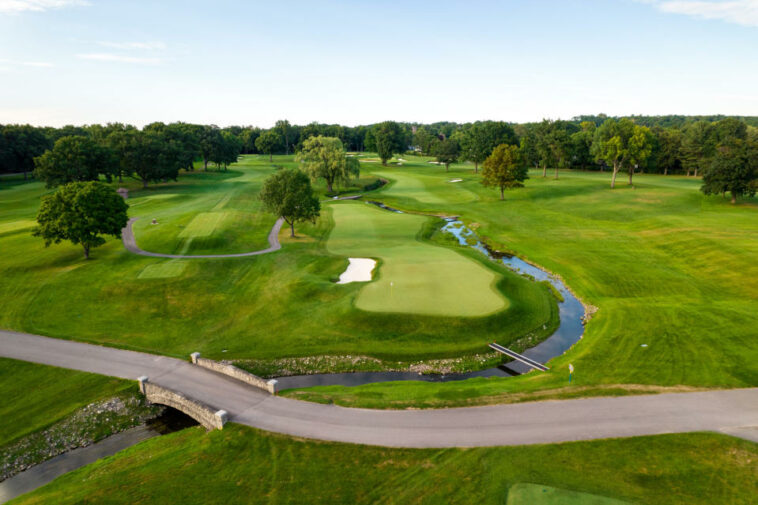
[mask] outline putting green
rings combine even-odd
[[[335,226],[326,245],[329,252],[341,256],[378,258],[382,260],[374,280],[361,289],[356,299],[356,307],[365,311],[407,313],[430,315],[475,317],[487,315],[507,307],[510,303],[494,288],[499,275],[480,264],[453,250],[419,241],[416,236],[427,218],[423,216],[393,213],[362,202],[345,202],[332,205]]]
[[[436,204],[441,203],[447,204],[472,202],[478,199],[477,195],[457,183],[449,183],[449,179],[458,178],[458,174],[448,174],[443,171],[438,175],[428,175],[417,172],[403,172],[401,168],[391,171],[371,171],[375,175],[396,181],[392,187],[384,191],[383,194],[394,197],[415,199],[420,202]]]
[[[592,494],[570,491],[548,486],[525,483],[519,483],[512,486],[508,493],[507,505],[629,505],[629,502],[627,502]]]

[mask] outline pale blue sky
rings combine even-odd
[[[580,114],[758,114],[758,0],[706,1],[633,0],[433,1],[282,1],[0,0],[0,123],[23,122],[52,125],[121,121],[141,125],[155,120],[269,126],[282,117],[300,125],[313,121],[354,125],[390,119],[421,122],[495,119],[521,122],[549,118],[568,118]]]

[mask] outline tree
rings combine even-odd
[[[382,164],[386,166],[388,160],[392,158],[393,154],[404,152],[406,148],[405,141],[405,133],[402,128],[398,123],[391,121],[376,124],[373,129],[373,140],[378,154],[381,160]]]
[[[556,161],[552,145],[553,122],[545,119],[535,128],[535,132],[536,142],[535,147],[540,164],[542,167],[542,178],[546,177],[546,171],[548,166],[552,164],[555,165]]]
[[[274,126],[274,130],[278,131],[281,137],[284,147],[286,156],[289,154],[290,146],[295,144],[296,140],[294,137],[294,130],[289,121],[287,120],[278,120]]]
[[[685,129],[682,141],[681,152],[682,163],[688,177],[693,171],[696,178],[699,171],[707,165],[715,152],[716,140],[715,132],[712,124],[705,121],[698,121],[691,124]]]
[[[214,151],[211,155],[211,160],[218,167],[223,165],[225,172],[229,165],[237,161],[242,147],[242,141],[232,133],[228,131],[221,131],[221,141],[216,147]]]
[[[449,165],[456,162],[460,154],[460,147],[458,142],[454,137],[449,137],[440,142],[435,145],[433,153],[435,156],[438,162],[444,164],[447,172],[449,171]]]
[[[133,177],[141,181],[145,189],[149,182],[166,181],[170,179],[176,180],[180,169],[185,161],[182,145],[176,141],[168,138],[166,134],[151,130],[145,131],[130,130],[121,132],[115,132],[108,137],[109,143],[117,154],[120,170],[126,176]]]
[[[486,187],[498,187],[500,190],[500,199],[504,201],[504,190],[519,187],[523,187],[523,183],[528,177],[528,170],[521,157],[518,147],[506,144],[502,144],[494,149],[492,153],[483,163],[483,173],[482,184]]]
[[[437,137],[429,132],[425,127],[419,127],[413,137],[414,145],[420,150],[422,154],[430,154],[432,150],[432,146],[438,141]]]
[[[3,138],[2,147],[4,152],[0,154],[0,161],[4,164],[0,168],[0,172],[23,172],[25,180],[27,177],[27,173],[33,170],[35,157],[39,156],[52,147],[52,143],[41,129],[28,125],[6,125],[0,130],[0,134]]]
[[[199,132],[197,140],[200,154],[203,159],[204,170],[207,170],[208,162],[212,160],[214,153],[218,153],[224,140],[218,127],[211,125],[205,125]]]
[[[538,140],[534,127],[526,129],[521,137],[520,144],[520,151],[523,162],[528,166],[532,166],[536,169],[539,165],[540,161],[540,155],[537,146]]]
[[[294,237],[294,224],[299,221],[314,221],[319,216],[320,206],[318,199],[314,194],[309,178],[306,174],[296,169],[281,169],[265,180],[264,184],[259,196],[266,210],[282,218],[291,227],[291,237]]]
[[[505,144],[518,145],[518,139],[512,127],[505,122],[486,121],[474,123],[463,131],[461,139],[461,148],[463,156],[466,160],[474,162],[475,166],[475,172],[478,172],[478,165],[486,159],[491,154],[495,147],[501,144]]]
[[[79,136],[66,136],[59,139],[55,142],[54,147],[35,159],[35,165],[34,176],[38,179],[45,181],[48,188],[76,181],[97,181],[102,173],[110,183],[112,176],[117,174],[115,158],[112,151],[87,137]]]
[[[656,159],[658,170],[662,169],[664,175],[668,175],[669,171],[678,170],[681,166],[681,150],[683,134],[680,129],[672,128],[663,128],[657,127],[653,130],[657,137]]]
[[[727,192],[731,193],[731,204],[736,203],[737,198],[745,195],[754,196],[758,187],[758,145],[735,138],[728,142],[719,146],[710,164],[703,170],[703,184],[700,189],[706,194],[723,194]]]
[[[598,162],[607,162],[612,164],[613,170],[611,189],[615,188],[615,180],[620,169],[626,167],[629,171],[629,184],[632,184],[632,178],[636,165],[642,165],[651,154],[652,146],[652,134],[647,127],[635,125],[630,119],[624,118],[617,120],[610,118],[597,128],[593,141],[592,148],[593,155]]]
[[[582,170],[585,170],[588,164],[592,163],[593,159],[591,153],[591,149],[594,133],[596,127],[594,123],[586,121],[580,124],[580,130],[570,135],[571,155],[571,161],[580,166]]]
[[[281,134],[274,130],[269,130],[260,134],[255,141],[256,148],[261,152],[269,155],[270,162],[273,162],[273,152],[281,148],[282,142]]]
[[[73,182],[59,187],[54,194],[44,196],[37,217],[38,226],[33,230],[33,235],[42,237],[45,241],[45,246],[67,240],[75,244],[82,244],[85,259],[89,259],[90,250],[106,242],[102,235],[111,235],[117,238],[121,238],[121,231],[126,225],[128,220],[127,213],[128,206],[120,195],[112,188],[100,182],[92,181],[90,182]]]
[[[348,183],[351,178],[359,175],[359,162],[354,158],[348,158],[341,141],[335,137],[316,136],[307,138],[303,144],[301,151],[297,155],[296,160],[302,163],[305,172],[314,180],[322,178],[326,181],[328,193],[333,193],[333,183]]]

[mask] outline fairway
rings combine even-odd
[[[327,249],[335,255],[381,258],[382,262],[378,270],[378,278],[362,288],[356,299],[356,305],[359,309],[376,312],[414,313],[428,315],[473,317],[486,315],[507,307],[507,302],[494,287],[498,277],[496,273],[452,250],[420,241],[416,238],[427,217],[394,213],[360,202],[333,204],[335,227],[329,238]]]
[[[479,198],[476,194],[468,190],[459,183],[448,182],[455,177],[446,173],[439,167],[435,167],[441,173],[430,175],[420,172],[417,166],[405,168],[405,164],[391,171],[372,171],[376,175],[396,182],[382,193],[388,196],[413,199],[423,203],[438,204],[452,204],[472,202]]]

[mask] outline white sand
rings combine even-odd
[[[376,261],[369,258],[349,258],[349,264],[346,270],[341,274],[337,284],[345,284],[353,282],[368,282],[372,280],[372,272],[376,265]]]
[[[462,182],[462,179],[453,179],[449,181],[449,182],[453,183]]]

